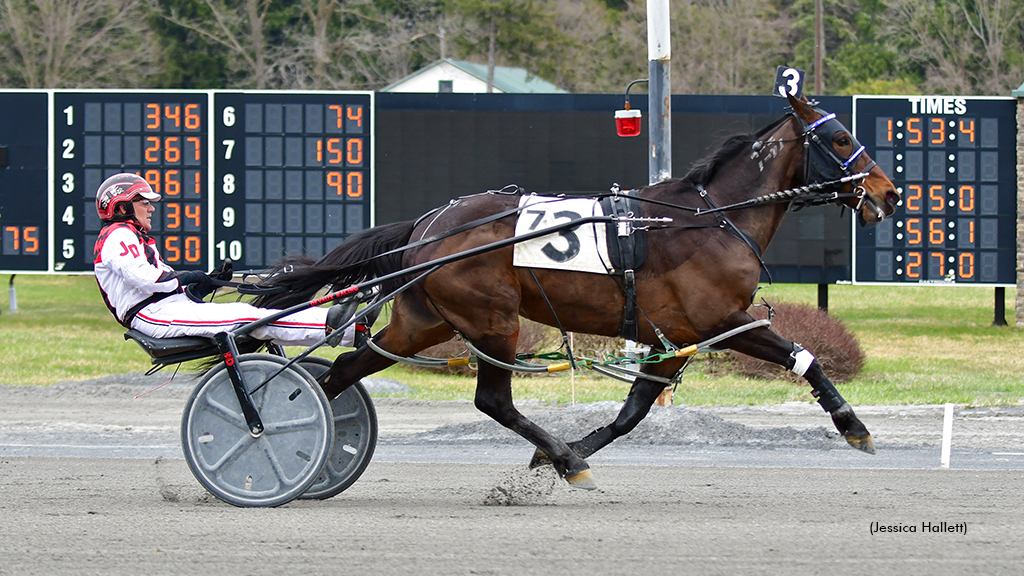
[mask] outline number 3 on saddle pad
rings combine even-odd
[[[566,225],[572,221],[585,217],[604,215],[599,201],[589,198],[559,198],[528,195],[521,198],[520,203],[521,211],[516,223],[515,233],[516,237],[548,228],[563,227],[548,235],[515,244],[513,265],[521,267],[544,268],[606,274],[611,265],[606,240],[606,224],[600,222],[583,224],[574,227]]]

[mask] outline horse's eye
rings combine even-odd
[[[837,141],[837,145],[845,147],[845,146],[849,146],[851,145],[851,141],[849,137],[845,135],[839,137]]]

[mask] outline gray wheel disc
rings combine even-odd
[[[282,358],[264,354],[246,354],[235,359],[265,428],[258,438],[250,434],[225,366],[215,368],[197,385],[185,407],[181,429],[182,443],[185,459],[198,481],[215,496],[235,506],[251,507],[282,505],[301,495],[316,479],[328,458],[334,433],[333,419],[328,401],[319,386],[304,369],[294,365],[263,384],[288,361]]]
[[[326,465],[312,485],[298,498],[305,499],[327,499],[340,493],[352,485],[361,475],[372,458],[377,440],[377,418],[371,398],[362,385],[358,382],[330,402],[335,432],[333,447]],[[299,364],[316,379],[330,368],[332,362],[324,358],[308,357]]]

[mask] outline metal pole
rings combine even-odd
[[[1006,326],[1007,324],[1005,317],[1005,287],[996,287],[994,296],[994,317],[993,326]]]
[[[649,77],[650,152],[649,163],[649,183],[653,184],[671,178],[671,83],[670,67],[671,61],[669,0],[649,0],[647,6],[648,33]]]
[[[18,309],[16,291],[14,281],[16,275],[12,274],[9,281],[9,309],[11,313],[17,313]]]
[[[824,76],[823,63],[825,48],[824,41],[823,6],[823,0],[815,0],[815,41],[814,64],[815,75],[814,88],[816,96],[824,94]]]
[[[826,312],[827,314],[828,308],[828,291],[829,285],[824,283],[819,283],[817,292],[818,304],[818,308]]]
[[[649,73],[649,114],[650,118],[649,155],[649,183],[654,184],[672,177],[671,162],[671,76],[670,21],[669,0],[648,0],[647,9]],[[667,387],[655,401],[656,405],[667,406],[672,405],[672,387]],[[637,346],[632,342],[627,342],[627,349]]]

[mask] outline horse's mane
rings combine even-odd
[[[690,171],[681,179],[693,185],[707,185],[720,167],[727,161],[732,159],[743,149],[747,147],[767,133],[774,129],[790,118],[788,114],[756,132],[742,133],[730,136],[712,153],[694,163]]]

